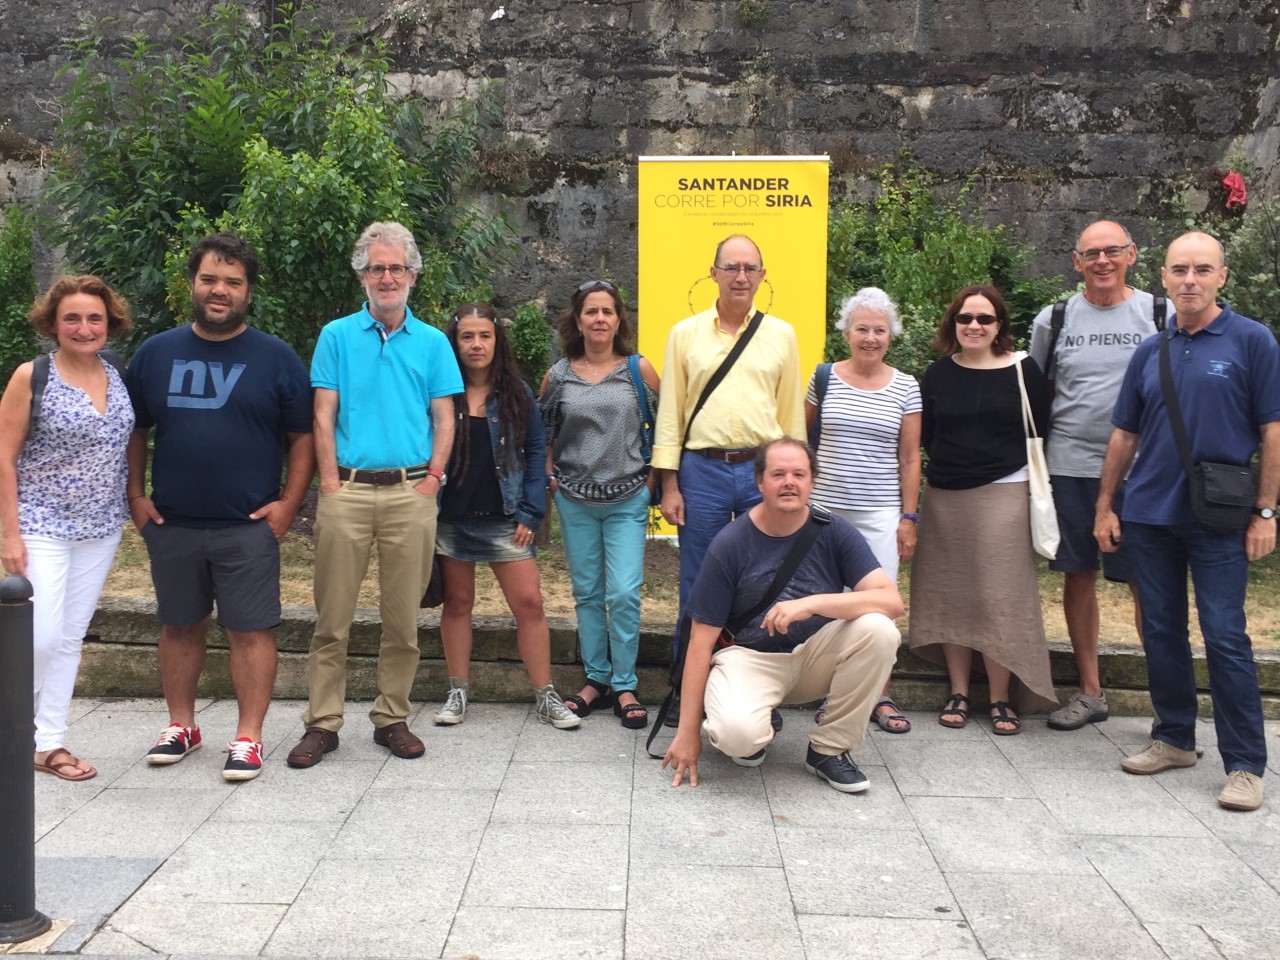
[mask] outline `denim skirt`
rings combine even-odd
[[[438,521],[436,535],[436,553],[460,561],[483,563],[508,562],[535,558],[536,552],[532,542],[526,547],[517,546],[513,541],[517,524],[512,518],[495,514],[477,514],[465,516],[453,521]]]

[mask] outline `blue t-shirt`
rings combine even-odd
[[[428,462],[433,451],[430,400],[463,392],[463,383],[452,347],[443,333],[407,313],[404,323],[391,334],[369,313],[367,302],[360,312],[330,322],[322,330],[313,355],[311,370],[311,386],[335,391],[340,395],[335,427],[337,464],[354,469],[382,469],[414,466]]]
[[[198,336],[189,325],[149,337],[131,357],[126,376],[138,428],[156,427],[152,474],[152,499],[167,523],[188,527],[215,528],[250,522],[249,514],[279,498],[286,434],[312,432],[311,394],[304,365],[289,346],[277,338],[250,327],[228,340],[212,341]]]
[[[687,606],[687,614],[697,621],[720,628],[751,610],[764,596],[798,533],[782,538],[767,536],[746,515],[723,528],[712,542],[696,578]],[[823,528],[777,599],[781,601],[820,594],[838,593],[855,585],[880,566],[862,535],[843,519],[835,516]],[[818,615],[789,625],[788,633],[771,636],[760,626],[764,612],[736,634],[737,644],[764,652],[787,652],[797,647],[832,619]]]
[[[1172,318],[1164,335],[1169,341],[1171,370],[1189,440],[1193,462],[1210,461],[1247,465],[1260,442],[1260,425],[1280,420],[1280,347],[1269,328],[1234,312],[1224,304],[1220,315],[1191,337],[1179,330]],[[1153,525],[1194,523],[1187,482],[1165,406],[1159,372],[1160,338],[1159,334],[1144,341],[1135,352],[1128,367],[1112,414],[1112,425],[1139,436],[1137,456],[1125,486],[1122,520]]]

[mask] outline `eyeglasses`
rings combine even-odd
[[[399,280],[405,276],[409,269],[403,264],[369,264],[364,269],[364,273],[371,278],[378,278],[382,277],[384,273],[390,273],[393,279]]]
[[[577,292],[582,293],[593,292],[599,290],[604,290],[613,294],[617,293],[616,287],[608,281],[604,280],[591,280],[582,284],[577,288]]]
[[[979,314],[961,313],[954,316],[954,323],[958,326],[966,326],[971,325],[975,321],[984,327],[998,322],[998,317],[991,314]]]
[[[1074,249],[1074,253],[1086,262],[1094,262],[1104,255],[1110,260],[1118,259],[1132,244],[1106,246],[1102,248],[1089,248],[1084,250]]]
[[[753,277],[763,272],[763,268],[761,265],[749,263],[729,263],[722,266],[715,266],[715,269],[735,275],[739,273],[743,273],[748,277]]]

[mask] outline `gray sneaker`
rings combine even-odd
[[[559,729],[575,729],[581,724],[581,718],[566,706],[552,684],[548,684],[544,687],[535,689],[535,699],[537,715],[540,721],[548,723]]]
[[[1105,721],[1110,716],[1105,694],[1095,697],[1080,692],[1074,694],[1062,707],[1050,714],[1046,724],[1053,729],[1067,731],[1079,729],[1090,723]]]
[[[461,723],[464,719],[468,704],[468,680],[450,676],[450,688],[445,701],[433,717],[433,722],[437,725],[455,725]]]

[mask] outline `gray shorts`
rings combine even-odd
[[[1098,478],[1082,478],[1054,475],[1051,479],[1061,538],[1056,558],[1048,563],[1051,570],[1067,573],[1098,571],[1100,562],[1105,579],[1114,582],[1132,582],[1137,576],[1123,543],[1115,553],[1101,553],[1094,535],[1095,509],[1100,483]],[[1119,490],[1114,500],[1115,513],[1120,514],[1123,501],[1123,490]]]
[[[211,613],[215,599],[218,606],[217,623],[229,631],[248,632],[274,628],[281,622],[279,545],[268,524],[264,521],[219,528],[194,528],[150,522],[143,527],[141,535],[148,548],[157,603],[157,620],[167,626],[185,626],[197,624]]]

